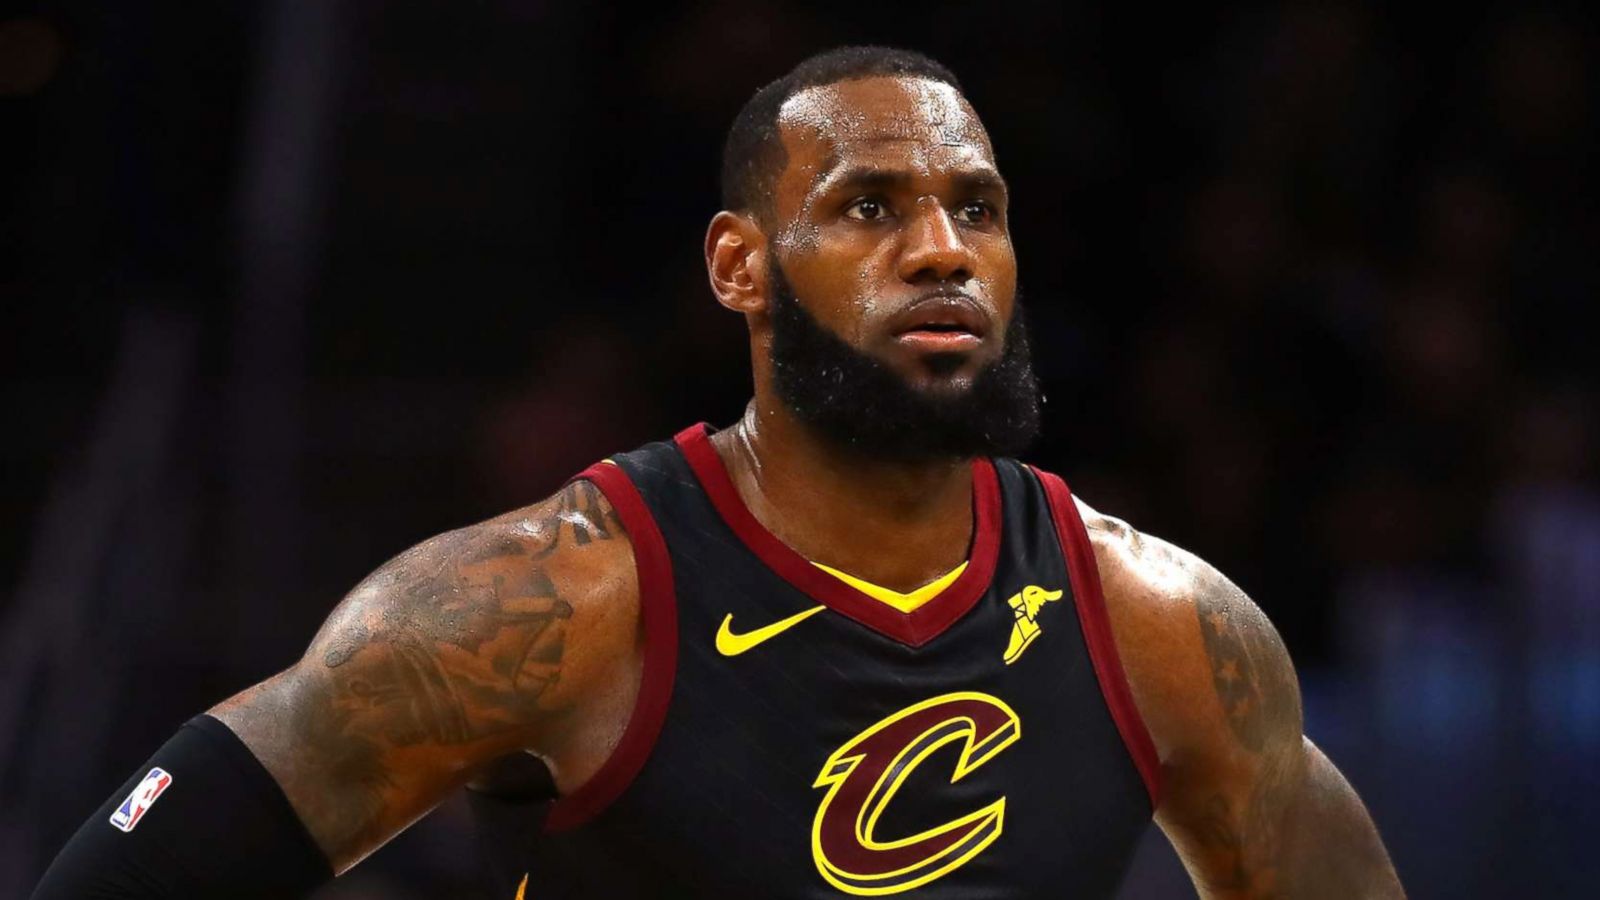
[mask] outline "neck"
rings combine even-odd
[[[806,557],[892,589],[908,591],[934,580],[965,560],[973,531],[971,461],[956,459],[912,463],[885,461],[837,446],[818,435],[780,404],[757,397],[737,425],[711,438],[747,507],[768,530]]]

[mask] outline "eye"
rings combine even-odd
[[[992,205],[985,201],[974,200],[963,203],[956,211],[956,218],[967,224],[976,225],[985,225],[991,223],[996,216],[996,210]]]
[[[848,218],[864,221],[877,221],[887,217],[889,213],[887,205],[880,200],[875,198],[867,197],[856,200],[844,209],[844,215]]]

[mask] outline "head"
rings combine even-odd
[[[728,137],[723,164],[723,209],[711,222],[705,247],[711,283],[720,303],[747,316],[758,402],[774,401],[829,441],[867,453],[904,459],[1018,452],[1038,430],[1038,401],[1018,300],[1016,264],[1006,221],[1008,195],[985,130],[948,69],[918,54],[876,47],[851,47],[820,54],[756,93],[737,117]]]

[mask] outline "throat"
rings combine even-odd
[[[914,595],[946,577],[968,559],[975,528],[972,462],[959,460],[913,467],[840,456],[804,434],[778,436],[770,426],[754,427],[749,414],[740,424],[710,437],[747,509],[766,529],[800,555],[830,570],[903,597]]]

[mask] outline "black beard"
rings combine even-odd
[[[800,419],[834,445],[875,458],[901,462],[929,462],[943,459],[1018,455],[1032,443],[1040,429],[1041,398],[1032,367],[1027,328],[1019,294],[999,359],[980,370],[966,390],[934,391],[917,389],[886,364],[859,350],[828,330],[804,309],[775,260],[769,282],[772,303],[772,344],[773,385],[779,397]],[[959,355],[946,359],[933,357],[927,361],[934,374],[948,373],[960,364]]]

